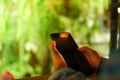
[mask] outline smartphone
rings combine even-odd
[[[77,49],[78,47],[78,46],[72,36],[69,32],[61,32],[59,33],[53,33],[50,35],[52,40],[54,40],[56,43],[56,47],[57,49],[63,57],[67,64],[69,68],[71,68],[77,71],[80,71],[84,73],[84,75],[88,75],[92,74],[94,70],[90,65],[86,59],[83,53]]]

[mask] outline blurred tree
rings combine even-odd
[[[49,51],[50,37],[49,38],[50,33],[57,32],[69,31],[73,34],[75,38],[78,38],[79,42],[82,43],[91,44],[91,38],[93,34],[100,30],[99,21],[99,17],[103,15],[105,9],[108,9],[108,0],[91,0],[93,1],[87,0],[1,0],[0,3],[0,55],[0,72],[6,70],[8,70],[14,74],[16,79],[17,78],[27,76],[31,76],[50,73],[52,64],[51,65],[51,60]]]

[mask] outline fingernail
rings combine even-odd
[[[52,47],[55,47],[56,46],[55,41],[52,41]]]

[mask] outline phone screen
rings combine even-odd
[[[53,38],[54,42],[55,40],[57,45],[56,46],[60,53],[63,54],[69,54],[74,52],[74,50],[75,52],[78,47],[77,45],[70,34],[66,32],[62,33],[51,34],[52,40]]]
[[[54,33],[50,35],[53,41],[54,40],[56,43],[56,47],[57,49],[61,54],[66,62],[68,66],[69,67],[77,71],[80,71],[84,73],[85,75],[89,75],[93,73],[93,69],[89,64],[82,52],[81,52],[77,50],[78,46],[69,32],[62,32],[60,33]]]

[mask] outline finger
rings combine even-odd
[[[84,46],[77,49],[83,52],[91,50],[90,51],[92,50],[93,52],[94,50],[93,51],[92,49],[87,46]]]
[[[100,58],[101,59],[97,52],[96,51],[92,49],[87,46],[82,47],[77,49],[82,52],[91,66],[96,69],[97,69],[100,62]]]
[[[93,55],[99,56],[97,52],[96,51],[92,49],[87,46],[82,47],[77,49],[82,52],[88,56],[95,56]]]
[[[53,62],[55,69],[55,71],[61,68],[66,67],[67,67],[67,65],[65,61],[62,56],[56,48],[56,44],[55,41],[52,41],[50,45],[50,49]]]
[[[55,41],[52,41],[50,45],[50,49],[51,53],[57,54],[57,56],[59,52],[58,52],[56,48],[56,44]]]
[[[13,80],[13,77],[11,73],[7,72],[0,74],[0,80]]]
[[[12,74],[8,71],[7,70],[4,74],[8,79],[9,80],[13,80],[14,78]]]

